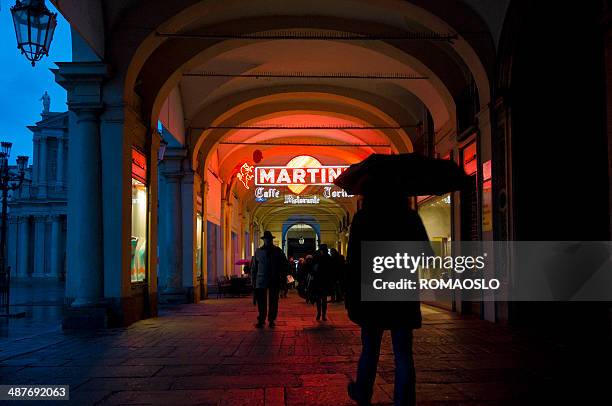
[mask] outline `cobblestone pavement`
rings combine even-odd
[[[70,384],[72,404],[153,404],[174,405],[193,404],[250,405],[336,405],[351,404],[346,394],[346,383],[354,376],[360,345],[358,328],[348,321],[342,304],[331,304],[328,322],[315,322],[313,307],[306,304],[293,293],[288,299],[281,299],[279,320],[276,329],[254,330],[255,311],[250,298],[227,298],[166,309],[161,317],[138,322],[128,328],[85,333],[69,333],[58,330],[44,331],[38,335],[16,338],[0,338],[0,381],[4,384]],[[558,392],[562,381],[558,380],[556,371],[567,369],[556,345],[540,338],[536,340],[528,334],[476,319],[464,319],[444,311],[423,305],[424,327],[416,332],[414,349],[417,372],[418,404],[508,404],[531,403],[553,388]],[[375,403],[386,404],[392,403],[393,363],[389,334],[385,333],[374,398]]]

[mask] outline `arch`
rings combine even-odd
[[[214,126],[231,125],[240,125],[249,124],[262,117],[271,117],[294,104],[295,108],[289,111],[302,111],[312,109],[351,113],[350,116],[358,123],[364,125],[377,125],[398,126],[402,124],[375,107],[357,100],[335,95],[324,94],[328,99],[343,103],[341,108],[336,104],[321,105],[321,103],[311,103],[300,101],[295,101],[294,93],[277,94],[255,98],[246,97],[242,103],[234,106],[224,103],[220,103],[223,107],[225,112],[216,117],[217,111],[205,111],[194,124],[207,123]],[[219,143],[223,138],[231,135],[232,131],[220,129],[211,129],[205,130],[199,129],[190,137],[193,148],[193,165],[197,165],[197,157],[200,152],[206,157]],[[404,129],[398,130],[380,130],[381,134],[388,138],[398,151],[407,152],[412,150],[412,143],[410,137]],[[301,93],[302,98],[320,95],[317,93]],[[204,165],[208,164],[209,159],[205,158]],[[357,108],[350,109],[351,104]],[[364,117],[371,119],[365,122]],[[350,110],[357,110],[356,114]]]
[[[361,19],[385,23],[396,30],[421,28],[432,31],[462,32],[481,33],[480,37],[469,36],[465,38],[460,35],[456,41],[446,48],[456,54],[458,59],[463,61],[475,78],[480,94],[481,105],[486,105],[490,99],[490,90],[487,72],[494,57],[493,42],[486,24],[465,2],[456,1],[443,7],[426,1],[415,1],[411,2],[390,0],[376,2],[375,6],[364,1],[357,1],[332,7],[328,2],[320,1],[297,2],[265,1],[265,7],[258,7],[263,0],[250,2],[249,7],[238,7],[236,2],[225,2],[221,5],[211,1],[197,2],[188,0],[173,2],[172,6],[160,1],[150,2],[146,5],[149,13],[143,13],[140,4],[123,13],[121,21],[116,25],[120,28],[142,20],[142,15],[154,12],[155,17],[150,19],[151,27],[163,32],[187,32],[202,26],[213,27],[221,23],[228,29],[234,29],[228,23],[228,18],[250,17],[255,23],[259,23],[259,31],[255,25],[251,25],[250,32],[261,32],[263,27],[279,27],[278,21],[286,21],[288,18],[277,19],[276,24],[262,24],[265,19],[261,14],[290,16],[295,15],[319,15],[318,21],[323,21],[320,11],[324,10],[327,15],[339,19],[355,21]],[[148,32],[144,31],[142,40],[134,51],[128,53],[131,59],[126,73],[126,87],[125,98],[132,106],[133,93],[138,77],[148,58],[169,39],[157,36],[154,31]],[[363,32],[365,26],[360,22],[358,28],[352,27],[354,32]],[[250,25],[240,24],[243,31]]]
[[[307,225],[312,229],[315,234],[316,238],[316,246],[318,246],[320,239],[321,241],[320,224],[316,220],[311,218],[306,217],[298,218],[294,217],[292,218],[288,218],[284,223],[282,229],[282,240],[285,245],[287,237],[290,230],[294,227],[298,225]]]

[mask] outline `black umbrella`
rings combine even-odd
[[[352,165],[337,178],[334,183],[349,193],[359,195],[389,191],[409,196],[438,195],[462,189],[466,184],[469,178],[461,168],[454,162],[450,160],[429,158],[417,153],[395,154],[397,155],[373,154],[361,162]]]

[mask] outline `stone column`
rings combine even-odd
[[[160,233],[160,278],[161,288],[163,293],[178,293],[182,292],[182,250],[181,213],[180,179],[180,175],[164,175],[163,205],[160,201],[160,228],[162,229]]]
[[[73,108],[76,117],[76,124],[71,132],[69,151],[69,171],[67,243],[68,265],[67,275],[71,282],[71,286],[74,290],[70,293],[75,299],[71,307],[98,305],[103,297],[103,273],[102,262],[104,253],[102,247],[102,220],[100,154],[99,109]]]
[[[159,207],[159,281],[160,301],[164,302],[185,300],[185,293],[183,287],[183,248],[181,183],[183,176],[182,165],[187,153],[186,149],[169,149],[166,152],[164,160],[159,164],[160,180]]]
[[[64,327],[74,328],[101,327],[106,325],[105,313],[88,310],[81,312],[77,309],[100,305],[103,297],[103,261],[104,257],[102,231],[102,213],[101,162],[99,116],[103,108],[101,85],[108,76],[108,67],[102,63],[86,62],[57,63],[58,69],[52,69],[57,83],[67,90],[70,115],[70,134],[68,150],[68,196],[67,211],[68,216],[66,253],[67,257],[66,300],[75,311],[66,316],[64,320]],[[119,234],[112,238],[121,239]]]
[[[29,217],[25,216],[19,217],[18,234],[18,245],[17,268],[17,275],[20,277],[25,277],[29,276],[30,270],[30,230]]]
[[[231,203],[226,199],[222,199],[221,208],[221,239],[220,243],[221,247],[223,261],[222,268],[223,272],[223,276],[230,276],[231,272],[231,266],[228,265],[231,260],[231,221],[230,223],[231,215]]]
[[[50,243],[51,241],[50,252],[50,276],[57,278],[60,276],[61,252],[61,216],[57,215],[53,215],[51,218],[51,236]]]
[[[162,138],[158,131],[154,129],[150,131],[149,179],[149,217],[148,242],[149,246],[148,255],[148,316],[155,317],[158,315],[158,282],[159,260],[159,231],[158,218],[159,186],[158,155],[160,144]]]
[[[48,183],[47,178],[47,149],[48,151],[47,138],[43,135],[40,139],[39,149],[38,182],[38,188],[37,197],[43,199],[47,197],[47,187]]]
[[[59,193],[63,190],[64,186],[64,147],[65,149],[64,142],[64,137],[57,137],[57,149],[56,180],[56,189]]]
[[[32,174],[32,187],[38,187],[39,175],[38,177],[40,161],[39,160],[39,153],[40,137],[37,135],[33,135],[33,160],[32,165],[33,163]],[[31,191],[31,195],[33,196]]]
[[[194,193],[194,173],[191,169],[187,169],[181,179],[181,213],[182,241],[182,279],[184,291],[186,292],[188,302],[197,302],[198,298],[194,291],[197,284],[196,255],[197,248],[196,229],[195,224],[197,220],[196,205],[196,197]]]
[[[18,217],[14,216],[9,216],[9,223],[7,235],[7,253],[8,265],[10,268],[11,276],[17,276],[17,262],[18,248],[17,244],[18,232]]]
[[[34,220],[34,247],[33,256],[34,262],[33,277],[41,277],[45,276],[44,267],[45,269],[45,238],[46,220],[46,216],[36,216]]]
[[[207,202],[209,187],[208,182],[204,181],[202,183],[202,260],[203,267],[202,278],[202,282],[204,291],[203,295],[202,295],[204,299],[208,298],[208,239]]]

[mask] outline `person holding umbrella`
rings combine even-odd
[[[415,372],[412,350],[413,330],[421,327],[420,303],[416,301],[391,302],[387,301],[361,301],[361,241],[422,241],[425,249],[424,255],[434,255],[425,228],[419,215],[409,207],[408,196],[439,194],[462,188],[467,177],[464,172],[451,161],[432,159],[417,154],[384,155],[374,154],[362,162],[350,167],[334,182],[349,193],[363,195],[363,206],[355,215],[351,224],[348,247],[345,304],[350,319],[361,327],[362,350],[358,364],[356,381],[348,383],[348,395],[360,405],[370,405],[384,330],[391,332],[395,363],[394,405],[416,405]]]
[[[255,327],[260,329],[264,326],[266,318],[266,311],[268,322],[270,327],[274,327],[278,311],[279,292],[281,284],[281,278],[286,276],[289,265],[284,253],[281,248],[273,244],[274,237],[270,231],[265,231],[261,239],[265,242],[262,246],[256,250],[251,271],[254,290],[254,301],[257,305],[258,309],[258,318]]]

